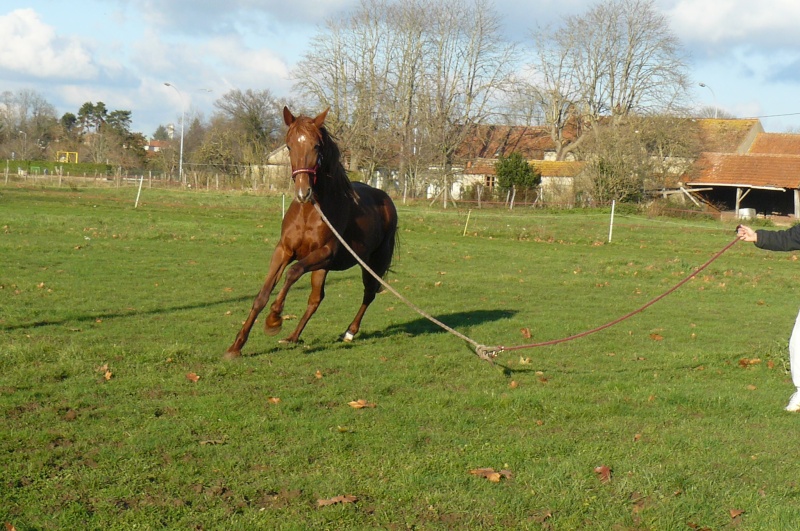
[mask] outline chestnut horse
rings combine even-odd
[[[290,288],[304,273],[311,272],[311,290],[306,310],[295,329],[284,341],[291,343],[297,342],[304,328],[325,297],[324,284],[329,271],[341,271],[353,267],[357,261],[329,229],[315,208],[316,203],[330,223],[362,260],[379,276],[383,276],[389,269],[394,251],[397,227],[397,213],[393,202],[385,192],[362,183],[350,183],[340,159],[339,148],[323,125],[328,109],[315,117],[295,116],[284,106],[283,113],[288,130],[285,138],[291,161],[294,198],[282,223],[280,239],[273,254],[264,284],[254,301],[250,313],[226,354],[227,358],[238,357],[259,314],[265,307],[280,276],[286,271],[285,282],[272,305],[264,324],[265,332],[270,335],[277,334],[281,327],[284,302]],[[380,282],[362,267],[363,295],[362,303],[352,322],[340,338],[349,342],[358,333],[364,314],[380,289]]]

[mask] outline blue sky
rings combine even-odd
[[[110,0],[30,0],[24,5],[0,8],[0,91],[35,90],[56,107],[58,114],[77,111],[85,101],[104,101],[109,109],[133,111],[133,129],[150,136],[159,124],[178,122],[183,98],[190,113],[199,112],[208,118],[213,112],[213,101],[231,89],[269,89],[277,96],[292,96],[291,69],[307,50],[306,43],[325,19],[358,6],[359,0]],[[800,1],[791,0],[656,0],[656,6],[666,17],[689,56],[695,106],[716,106],[739,117],[760,117],[767,132],[800,131]],[[575,0],[495,0],[494,5],[510,40],[525,41],[533,27],[557,22],[561,16],[584,13],[594,2]],[[164,81],[174,84],[181,93],[163,85]]]

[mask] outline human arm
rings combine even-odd
[[[775,231],[763,230],[764,229],[755,231],[749,227],[741,225],[737,229],[737,235],[743,241],[753,242],[758,247],[762,249],[776,251],[793,251],[800,250],[800,225],[795,225],[788,229]]]

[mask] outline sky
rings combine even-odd
[[[103,101],[110,110],[132,110],[132,130],[151,136],[159,125],[180,124],[181,112],[198,113],[208,119],[214,111],[213,101],[232,89],[270,90],[276,97],[297,98],[292,89],[291,71],[308,50],[307,44],[327,19],[357,8],[358,0],[75,0],[28,0],[24,5],[0,7],[0,91],[34,90],[55,107],[59,117],[66,112],[76,113],[83,103]],[[655,7],[665,16],[689,59],[691,94],[696,108],[714,107],[740,118],[758,117],[767,132],[800,132],[800,1],[790,0],[655,0]],[[582,0],[495,0],[493,4],[509,40],[524,43],[529,41],[535,27],[557,24],[561,17],[585,13],[595,2]]]

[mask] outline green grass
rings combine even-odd
[[[501,353],[494,366],[478,359],[467,345],[421,318],[387,292],[378,296],[353,344],[336,342],[360,304],[360,271],[330,274],[325,299],[297,346],[282,346],[255,328],[240,360],[222,359],[263,280],[279,230],[281,199],[256,195],[146,191],[137,210],[132,190],[0,188],[0,520],[18,529],[691,529],[792,529],[800,520],[796,416],[781,410],[792,391],[785,347],[798,307],[794,289],[800,279],[795,253],[768,253],[741,242],[675,293],[627,321],[588,337],[549,347]],[[399,205],[401,239],[390,281],[395,289],[438,318],[481,344],[510,346],[565,337],[611,321],[665,292],[733,239],[733,224],[617,216],[612,244],[608,244],[608,211],[549,212],[484,210],[468,212]],[[289,294],[285,335],[305,308],[309,281],[303,278]],[[494,484],[469,472],[480,467],[511,470],[513,477]],[[343,495],[357,496],[357,502],[319,507],[317,501]],[[612,468],[612,480],[603,484],[593,470],[600,465]],[[376,407],[354,410],[347,403],[362,398]],[[762,360],[742,368],[740,359]]]

